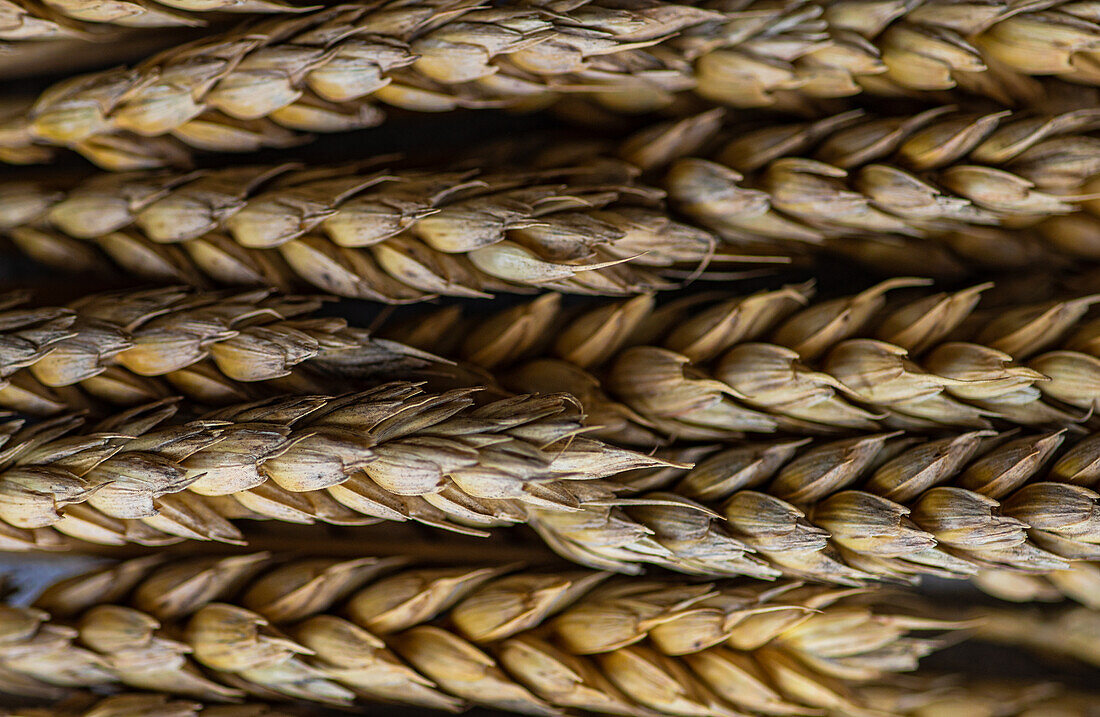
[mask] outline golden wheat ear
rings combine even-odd
[[[946,22],[931,8],[894,3],[868,13],[863,2],[748,4],[712,10],[678,3],[557,3],[532,0],[487,9],[467,0],[427,0],[416,2],[359,3],[281,17],[168,50],[134,67],[71,78],[45,91],[31,107],[13,112],[0,129],[0,147],[8,161],[39,161],[38,145],[69,146],[108,168],[134,169],[179,159],[180,143],[204,149],[237,151],[296,143],[298,132],[338,131],[380,123],[380,104],[427,112],[498,106],[542,107],[562,95],[584,95],[613,110],[637,113],[668,107],[686,90],[718,104],[811,111],[825,99],[874,94],[942,97],[958,90],[990,97],[1002,104],[1040,105],[1050,94],[1038,77],[1052,74],[1084,86],[1100,82],[1088,61],[1100,38],[1095,18],[1086,11],[972,4],[952,9]],[[5,7],[17,33],[62,34],[65,14],[110,21],[104,14],[124,6],[148,22],[194,22],[203,13],[174,13],[151,3],[88,4],[78,0],[52,0],[49,11]],[[241,9],[286,11],[261,3],[245,3]],[[186,12],[198,3],[172,3]]]
[[[711,112],[648,128],[621,145],[620,154],[662,180],[675,208],[731,241],[751,237],[800,237],[857,260],[863,248],[866,262],[892,276],[905,271],[959,275],[969,268],[993,269],[1070,266],[1065,257],[1097,258],[1097,221],[1093,208],[1097,183],[1096,109],[1088,108],[1053,114],[1005,111],[968,112],[945,106],[913,115],[893,116],[851,111],[808,122],[748,122]]]
[[[208,150],[238,151],[298,143],[302,132],[331,132],[376,125],[384,118],[379,104],[427,112],[522,104],[538,106],[552,100],[557,92],[621,91],[639,109],[666,104],[672,93],[692,87],[688,49],[665,43],[682,31],[722,20],[726,15],[685,4],[647,3],[626,7],[587,2],[567,7],[535,1],[486,8],[468,0],[426,0],[414,4],[402,1],[350,4],[267,20],[236,31],[214,35],[163,52],[137,66],[71,78],[44,92],[30,108],[6,121],[0,133],[7,160],[26,160],[27,150],[41,144],[73,147],[100,165],[114,169],[137,169],[179,159],[181,144]]]
[[[638,183],[636,170],[621,161],[589,157],[589,162],[538,170],[381,170],[361,164],[300,169],[279,165],[186,172],[99,174],[81,181],[11,182],[0,187],[0,226],[26,254],[64,269],[102,267],[104,253],[126,272],[153,279],[201,285],[210,283],[287,288],[305,283],[336,295],[403,304],[442,296],[486,299],[497,293],[550,289],[568,293],[623,296],[680,286],[683,276],[712,264],[743,269],[776,267],[788,263],[799,250],[791,242],[771,241],[724,245],[708,230],[675,219],[662,204],[662,191]]]
[[[624,443],[654,446],[671,441],[734,441],[752,434],[836,436],[904,431],[926,434],[942,430],[986,430],[1015,425],[1040,430],[1081,429],[1090,425],[1092,408],[1100,398],[1100,360],[1094,346],[1100,323],[1090,317],[1096,294],[1040,302],[1023,297],[981,301],[993,284],[981,284],[953,292],[928,291],[925,279],[896,277],[854,295],[812,302],[812,283],[728,298],[702,294],[661,302],[647,295],[585,309],[563,308],[557,296],[546,296],[483,319],[468,318],[452,308],[430,314],[423,320],[431,332],[383,326],[382,334],[475,367],[454,369],[457,375],[491,372],[507,388],[519,391],[568,391],[580,399],[601,437]]]
[[[583,416],[575,400],[565,394],[516,396],[478,404],[474,387],[433,394],[410,382],[391,382],[363,392],[339,396],[291,395],[231,406],[192,421],[175,419],[179,402],[167,401],[118,414],[89,429],[68,416],[23,427],[18,420],[7,424],[2,483],[7,497],[0,508],[4,540],[14,550],[56,543],[56,532],[99,543],[157,545],[188,538],[239,543],[244,540],[230,519],[263,518],[295,523],[369,524],[383,520],[411,520],[478,535],[488,528],[525,521],[528,506],[575,511],[584,503],[614,498],[616,487],[602,480],[626,470],[670,464],[666,461],[586,437]]]
[[[381,700],[450,710],[472,704],[541,715],[579,708],[624,715],[780,713],[809,715],[828,708],[863,714],[853,688],[915,667],[918,660],[941,643],[914,632],[951,630],[959,624],[894,609],[883,592],[755,582],[704,584],[677,579],[625,579],[587,570],[543,573],[507,567],[407,567],[398,559],[303,559],[277,563],[262,555],[179,560],[171,564],[120,563],[62,581],[46,591],[32,608],[4,608],[0,617],[7,638],[0,653],[1,685],[10,689],[24,683],[70,687],[116,684],[212,700],[242,697],[247,693],[336,704],[357,704]]]
[[[366,385],[390,378],[411,376],[447,361],[392,341],[374,338],[367,330],[349,326],[346,320],[319,315],[325,299],[316,296],[280,295],[267,290],[201,292],[182,287],[88,295],[64,307],[28,305],[22,294],[11,294],[0,301],[0,378],[0,405],[27,415],[49,415],[85,409],[103,412],[104,406],[131,406],[184,395],[199,405],[225,405],[277,394],[312,393],[347,389],[349,380]]]

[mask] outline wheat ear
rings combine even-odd
[[[625,580],[585,571],[545,574],[498,567],[401,568],[399,559],[307,559],[274,566],[262,556],[190,559],[163,566],[148,558],[107,567],[48,588],[33,608],[6,608],[1,615],[7,638],[0,648],[1,683],[12,689],[27,683],[79,687],[112,682],[209,699],[281,696],[335,704],[382,700],[450,710],[472,704],[531,714],[556,714],[568,708],[627,715],[654,714],[730,715],[752,712],[803,714],[829,708],[862,715],[861,706],[849,697],[854,686],[913,668],[939,642],[908,635],[912,630],[949,630],[954,624],[892,609],[884,595],[816,586],[688,583],[681,580]]]

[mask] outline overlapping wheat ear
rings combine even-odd
[[[1099,585],[1096,567],[1086,563],[1070,571],[1067,560],[1096,559],[1096,474],[1092,468],[1100,443],[1091,433],[1058,458],[1066,427],[1087,419],[1098,394],[1084,366],[1100,365],[1088,350],[1095,322],[1081,322],[1094,298],[977,309],[984,285],[954,293],[926,293],[889,304],[885,292],[908,282],[894,279],[853,297],[824,301],[803,309],[810,287],[792,287],[707,304],[691,297],[658,309],[648,296],[569,315],[552,294],[485,320],[464,321],[454,308],[396,328],[390,335],[491,371],[511,390],[568,391],[579,397],[592,421],[606,427],[603,435],[624,444],[653,445],[666,436],[705,441],[730,440],[744,433],[783,433],[778,440],[753,439],[732,445],[671,448],[664,457],[697,465],[692,470],[668,468],[622,477],[635,495],[667,504],[589,509],[579,513],[533,512],[531,523],[555,549],[572,559],[602,568],[628,570],[646,561],[701,574],[739,573],[754,556],[785,572],[841,582],[878,578],[901,579],[920,573],[979,576],[979,583],[996,592],[1001,567],[1043,574],[1066,594],[1085,596]],[[1056,427],[1053,432],[1012,437],[989,429],[1007,422]],[[825,443],[790,435],[856,432],[856,437]]]
[[[281,696],[330,703],[384,701],[455,710],[471,704],[531,714],[557,714],[569,708],[627,715],[818,714],[823,708],[864,715],[850,688],[913,668],[939,641],[909,635],[914,630],[945,630],[961,625],[893,607],[880,592],[755,582],[706,584],[676,580],[623,579],[588,571],[541,573],[502,567],[403,568],[403,559],[306,559],[273,565],[262,555],[179,560],[167,565],[149,557],[114,565],[55,584],[30,608],[9,607],[0,612],[0,688],[25,692],[116,683],[208,699]]]
[[[905,116],[884,116],[852,111],[811,122],[725,127],[719,111],[651,127],[622,145],[622,156],[661,176],[675,208],[729,239],[780,237],[820,243],[883,268],[926,266],[924,271],[959,272],[965,267],[1022,268],[1042,260],[1054,266],[1060,255],[1100,259],[1100,226],[1095,195],[1100,186],[1100,111],[1092,108],[1052,115],[1012,112],[972,113],[945,107]]]
[[[134,138],[172,135],[197,147],[232,150],[294,141],[292,130],[331,131],[378,123],[381,113],[372,101],[423,111],[546,101],[556,94],[585,93],[617,109],[648,110],[669,104],[678,91],[692,90],[707,99],[740,106],[803,106],[818,98],[851,96],[866,89],[889,95],[961,88],[1005,100],[1033,100],[1042,93],[1033,77],[1053,75],[1084,84],[1098,84],[1100,75],[1093,67],[1100,42],[1100,29],[1090,11],[1074,3],[1022,3],[884,2],[869,9],[865,2],[705,3],[699,6],[646,0],[618,3],[578,0],[534,0],[487,9],[470,0],[399,1],[350,4],[287,19],[279,19],[170,50],[134,68],[104,72],[67,81],[45,92],[31,108],[14,116],[0,136],[8,160],[23,161],[41,158],[35,144],[69,145],[101,163],[119,167],[165,160],[162,150]]]
[[[689,296],[661,304],[649,295],[598,304],[579,312],[563,309],[559,296],[549,294],[486,319],[464,319],[458,307],[444,308],[419,319],[381,329],[380,335],[481,368],[513,391],[567,391],[578,397],[597,424],[618,427],[618,441],[653,446],[666,437],[701,441],[735,439],[746,433],[822,435],[893,429],[927,432],[951,427],[981,429],[1013,424],[1047,428],[1086,423],[1100,395],[1100,321],[1088,318],[1097,295],[1037,302],[979,303],[988,283],[948,293],[916,289],[928,281],[895,277],[852,296],[812,302],[813,285],[805,284],[724,299],[708,295]]]
[[[372,337],[365,329],[350,327],[344,319],[314,316],[324,303],[319,297],[274,294],[267,290],[207,292],[171,287],[162,289],[126,291],[86,296],[66,306],[30,307],[23,292],[0,296],[0,406],[30,415],[45,415],[97,407],[100,401],[110,405],[136,405],[182,394],[202,405],[227,405],[274,394],[347,391],[349,381],[378,383],[384,378],[405,378],[442,360],[392,341]]]
[[[135,409],[83,430],[79,419],[64,417],[29,425],[15,419],[1,423],[0,530],[6,550],[56,545],[59,533],[105,544],[141,543],[155,545],[186,539],[244,542],[229,519],[250,518],[357,525],[387,520],[410,520],[479,535],[484,528],[526,521],[530,507],[570,510],[612,499],[619,486],[602,480],[622,471],[670,463],[588,438],[580,409],[571,397],[561,395],[519,396],[477,405],[472,396],[478,389],[460,389],[438,394],[425,392],[414,383],[394,382],[365,392],[335,397],[305,395],[277,398],[229,407],[195,420],[174,420],[179,404],[167,401]]]
[[[717,241],[712,232],[672,219],[661,203],[662,191],[638,184],[633,168],[617,160],[590,159],[546,170],[494,171],[383,171],[358,165],[296,170],[292,165],[234,168],[194,173],[107,174],[65,185],[16,180],[0,186],[0,227],[28,254],[65,268],[94,268],[101,259],[96,245],[125,269],[146,277],[179,282],[289,287],[306,282],[333,294],[389,302],[408,302],[439,296],[488,297],[495,293],[546,287],[570,293],[624,295],[676,286],[687,275],[711,262],[769,265],[788,261],[793,244],[772,241],[734,246]]]
[[[443,345],[432,348],[496,371],[510,390],[573,392],[602,436],[621,445],[655,445],[668,433],[704,440],[736,438],[734,428],[752,431],[864,431],[852,439],[808,446],[799,439],[682,449],[651,459],[585,439],[601,478],[634,467],[661,466],[657,473],[622,477],[613,484],[521,495],[523,506],[487,485],[469,489],[456,506],[450,470],[472,466],[455,457],[448,442],[409,446],[402,456],[425,470],[407,470],[416,487],[386,482],[385,488],[410,498],[397,509],[362,508],[340,489],[336,507],[321,488],[350,476],[373,487],[350,458],[316,482],[313,467],[296,465],[275,485],[309,492],[307,497],[279,494],[285,505],[255,509],[251,482],[268,475],[269,467],[297,459],[294,431],[311,432],[323,399],[273,401],[269,419],[282,431],[273,445],[231,451],[236,428],[215,424],[186,448],[199,450],[200,459],[153,438],[196,429],[196,425],[132,428],[133,415],[115,420],[128,426],[106,451],[75,460],[58,448],[70,445],[68,436],[34,449],[40,432],[76,430],[67,418],[19,433],[20,423],[9,424],[14,468],[26,461],[19,451],[35,450],[35,464],[62,462],[67,483],[4,481],[10,494],[7,522],[22,529],[55,525],[64,531],[103,542],[160,542],[174,536],[238,540],[224,518],[241,517],[242,500],[255,513],[281,519],[356,522],[355,509],[372,516],[465,524],[530,523],[559,553],[600,568],[635,571],[646,562],[703,574],[799,575],[850,583],[876,578],[898,579],[922,572],[962,576],[1000,566],[1039,572],[1066,571],[1068,559],[1096,557],[1089,517],[1095,503],[1095,439],[1082,440],[1055,465],[1050,482],[1037,481],[1064,438],[1061,432],[1031,435],[1006,443],[982,423],[977,430],[914,446],[912,437],[876,431],[875,414],[839,397],[836,379],[807,386],[790,378],[816,375],[808,370],[771,372],[773,392],[797,391],[790,401],[771,401],[683,374],[681,361],[671,362],[679,374],[645,378],[669,350],[636,346],[623,354],[641,351],[632,390],[622,395],[637,411],[614,400],[623,390],[612,380],[608,397],[581,367],[602,363],[641,331],[661,340],[663,326],[675,326],[676,346],[697,358],[769,344],[735,343],[773,325],[805,352],[821,352],[847,335],[888,328],[902,345],[917,349],[965,327],[981,291],[929,295],[884,309],[887,284],[790,315],[805,299],[806,287],[769,292],[726,302],[681,322],[676,312],[692,310],[691,302],[672,304],[675,311],[630,313],[647,298],[601,307],[560,326],[555,296],[545,297],[471,328],[456,321],[453,309],[413,325],[401,340],[417,345],[426,336],[464,336],[474,355]],[[1070,331],[1090,302],[1076,300],[1002,310],[994,322],[974,322],[993,344],[1024,355]],[[525,410],[566,410],[563,399],[518,398],[474,410],[469,390],[445,394],[453,405],[523,423]],[[1057,412],[1032,390],[1004,405],[1026,407],[997,418],[1037,414],[1046,422],[1072,423],[1084,416]],[[571,361],[540,359],[506,373],[502,369],[545,337],[555,337]],[[166,476],[141,466],[122,472],[111,460],[134,440],[144,461],[172,465]],[[999,355],[996,378],[971,383],[1019,394],[1018,375],[1035,382],[1035,371],[1002,373],[1010,358]],[[909,401],[889,410],[916,434],[952,421],[921,421]],[[1049,577],[1070,594],[1096,583],[1086,567]],[[877,373],[867,381],[881,387],[926,376],[904,363],[898,376]],[[521,461],[510,488],[530,491],[526,477],[554,478]],[[369,439],[356,460],[376,459],[371,413],[362,425]],[[585,430],[580,413],[573,411],[556,442]],[[1086,399],[1088,384],[1070,372],[1066,395]],[[213,418],[255,422],[253,410],[229,409]],[[828,412],[787,415],[822,397]],[[932,392],[930,407],[971,405]],[[841,417],[856,412],[868,423],[843,424],[833,417],[842,405]],[[34,545],[33,535],[11,530],[13,544]],[[247,472],[245,486],[228,478],[231,466]],[[429,400],[407,385],[408,402]],[[149,412],[164,420],[172,410],[158,405]],[[198,500],[195,491],[232,499]],[[476,384],[479,373],[471,370],[462,385]],[[181,493],[205,469],[209,475]],[[843,491],[865,480],[862,492]],[[428,436],[451,429],[428,426]],[[770,483],[764,493],[743,490]],[[732,426],[728,417],[753,420]],[[488,433],[508,427],[490,423]]]

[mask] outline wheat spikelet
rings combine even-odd
[[[450,710],[472,704],[532,714],[556,714],[568,708],[620,714],[736,715],[744,713],[814,714],[824,708],[860,715],[864,710],[849,697],[853,686],[912,668],[939,643],[908,635],[913,630],[941,630],[957,624],[893,610],[883,595],[816,586],[745,584],[701,584],[672,580],[620,580],[595,572],[536,573],[498,567],[399,568],[401,559],[310,559],[272,566],[262,555],[188,560],[161,567],[147,558],[65,580],[44,593],[33,608],[7,607],[0,616],[6,638],[0,649],[0,686],[16,690],[29,683],[76,687],[115,683],[214,700],[252,695],[264,698],[290,697],[334,704],[381,700]]]
[[[179,408],[173,400],[134,409],[81,432],[79,419],[63,417],[24,427],[21,421],[3,422],[3,469],[0,478],[0,522],[5,548],[51,547],[59,533],[107,545],[131,542],[156,545],[187,538],[242,542],[230,519],[255,518],[304,523],[366,524],[386,520],[409,520],[479,535],[484,528],[524,521],[529,506],[566,510],[613,497],[616,486],[600,481],[621,471],[669,463],[589,439],[575,401],[564,395],[522,396],[475,405],[472,388],[427,394],[415,384],[398,382],[342,397],[290,396],[229,407],[191,421],[169,421]]]
[[[945,263],[948,270],[967,264],[991,267],[1027,267],[1060,253],[1092,259],[1100,257],[1094,195],[1100,170],[1100,149],[1094,131],[1100,116],[1093,108],[1051,115],[1007,112],[967,113],[944,107],[909,116],[874,116],[856,110],[814,122],[722,129],[721,113],[711,113],[651,128],[623,144],[622,156],[648,169],[661,171],[674,206],[731,241],[746,237],[792,237],[822,242],[855,258],[862,252],[882,267]],[[928,238],[935,238],[943,259],[928,253]]]
[[[718,246],[711,232],[673,220],[660,203],[661,192],[637,183],[633,169],[621,162],[598,160],[541,171],[495,172],[398,170],[390,172],[357,165],[293,171],[291,166],[231,168],[199,173],[148,173],[99,175],[61,191],[42,183],[12,182],[0,188],[0,225],[25,252],[55,265],[94,267],[99,259],[95,244],[125,269],[152,278],[200,284],[210,280],[225,284],[287,287],[303,281],[338,295],[400,303],[440,296],[487,297],[496,292],[548,287],[571,293],[624,295],[676,286],[676,280],[664,274],[713,262],[788,262],[787,249],[747,244],[742,252]]]
[[[373,338],[365,330],[349,327],[343,319],[313,317],[323,302],[317,297],[276,295],[266,290],[238,292],[202,292],[172,287],[86,296],[66,307],[21,307],[26,296],[11,293],[0,300],[0,405],[27,415],[53,414],[97,404],[132,405],[147,403],[181,393],[202,405],[226,405],[277,393],[313,393],[345,389],[348,377],[365,382],[408,375],[438,362],[431,356],[389,341]]]

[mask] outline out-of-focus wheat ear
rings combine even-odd
[[[1100,652],[1097,648],[1097,636],[1100,632],[1100,612],[1091,607],[1076,606],[1044,611],[1021,607],[985,607],[975,608],[969,612],[975,619],[974,633],[977,638],[1001,644],[1017,646],[1032,650],[1042,655],[1075,659],[1094,666],[1100,664]]]

